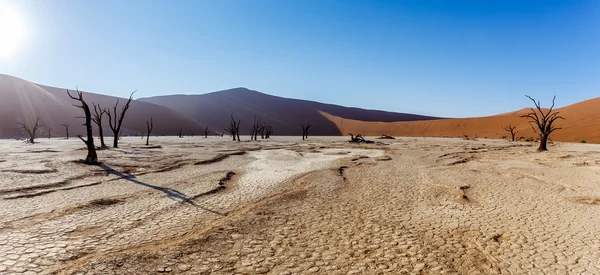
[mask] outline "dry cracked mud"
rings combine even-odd
[[[267,141],[235,143],[225,138],[154,138],[152,148],[144,148],[142,139],[124,138],[122,148],[100,151],[101,166],[86,166],[76,163],[84,154],[80,141],[53,140],[31,145],[6,140],[0,141],[4,162],[0,162],[0,274],[313,274],[600,274],[600,222],[595,218],[600,208],[600,145],[557,143],[548,152],[536,154],[534,144],[496,140],[470,140],[431,138],[400,138],[381,144],[348,144],[345,137],[316,137],[304,142],[294,137],[275,137]]]

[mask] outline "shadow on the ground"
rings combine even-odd
[[[120,178],[127,180],[136,184],[151,188],[162,192],[170,198],[202,209],[212,213],[224,216],[227,215],[213,210],[209,209],[205,207],[198,205],[183,193],[177,190],[171,188],[167,188],[153,185],[137,180],[135,175],[133,175],[130,173],[121,173],[106,165],[102,164],[101,163],[100,167],[105,171],[107,176],[111,174],[115,175]],[[194,196],[193,199],[194,199],[200,196]]]

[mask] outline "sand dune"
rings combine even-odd
[[[229,117],[233,113],[235,117],[242,120],[241,132],[249,135],[253,116],[262,117],[265,122],[273,126],[275,135],[302,135],[301,124],[309,121],[313,124],[311,135],[340,135],[338,128],[331,122],[321,115],[318,111],[324,111],[341,117],[365,121],[405,121],[435,119],[431,117],[417,115],[347,107],[310,101],[278,97],[243,88],[234,89],[199,95],[171,95],[143,98],[139,100],[169,107],[212,127],[221,130],[227,126]]]
[[[464,136],[484,138],[498,138],[511,135],[501,128],[509,124],[517,125],[517,137],[537,137],[526,120],[519,115],[527,114],[530,109],[526,108],[518,111],[487,117],[419,121],[403,122],[370,122],[348,119],[324,112],[320,112],[336,125],[341,133],[348,133],[368,135],[379,135],[384,133],[389,135],[400,136],[458,137]],[[579,142],[583,140],[596,143],[600,142],[600,98],[595,98],[561,108],[555,109],[566,119],[555,122],[557,126],[563,128],[552,134],[551,139],[559,141]]]
[[[67,96],[66,89],[57,88],[40,85],[21,79],[5,75],[0,75],[0,131],[0,138],[6,138],[22,136],[18,130],[17,121],[31,123],[35,122],[35,117],[39,116],[44,127],[39,130],[38,137],[48,132],[48,128],[52,128],[52,136],[64,136],[65,132],[61,124],[66,123],[70,124],[70,135],[85,133],[82,119],[76,119],[84,114],[82,110],[73,106],[75,102]],[[155,126],[153,133],[160,135],[165,134],[174,135],[177,128],[184,128],[187,134],[194,130],[199,134],[203,125],[194,120],[166,107],[145,102],[133,100],[124,122],[123,134],[140,134],[146,131],[145,121],[153,118]],[[84,92],[84,98],[88,104],[97,103],[104,107],[113,107],[116,101],[114,97]],[[108,119],[105,115],[105,135],[112,135],[108,127]],[[121,99],[121,106],[126,99]]]

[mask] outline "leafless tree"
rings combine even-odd
[[[309,121],[306,125],[302,124],[302,129],[303,135],[302,139],[304,140],[308,138],[308,136],[310,129],[312,126],[312,125]]]
[[[224,130],[231,135],[232,135],[233,139],[233,141],[236,141],[236,135],[237,137],[238,142],[241,141],[239,135],[239,129],[241,121],[241,120],[236,121],[233,116],[233,113],[230,118],[230,123],[229,127]]]
[[[121,131],[123,120],[128,109],[134,93],[135,93],[135,90],[130,96],[125,104],[122,109],[120,114],[117,113],[117,109],[119,102],[119,98],[113,108],[112,115],[110,109],[106,112],[109,119],[109,126],[113,132],[114,138],[113,147],[118,149],[118,141]]]
[[[370,141],[365,139],[362,135],[363,134],[359,134],[355,136],[351,133],[348,134],[352,137],[351,138],[349,142],[354,143],[374,143],[374,141]]]
[[[106,108],[102,109],[98,103],[97,105],[93,103],[92,104],[94,108],[94,112],[92,120],[98,127],[99,132],[99,136],[102,148],[107,148],[104,141],[103,129],[102,124],[102,116],[108,112]]]
[[[526,95],[535,105],[536,109],[531,108],[531,113],[520,116],[523,118],[529,118],[529,123],[534,132],[540,136],[540,144],[537,150],[539,152],[547,150],[547,143],[550,133],[563,128],[557,128],[554,124],[556,120],[561,119],[565,119],[559,115],[559,112],[553,110],[555,104],[555,100],[556,96],[553,97],[552,104],[550,108],[546,113],[542,110],[540,102],[535,100],[531,96]]]
[[[515,141],[515,136],[518,132],[516,129],[517,125],[510,125],[502,127],[504,130],[510,132],[512,139],[512,141]]]
[[[40,124],[40,118],[36,116],[36,120],[34,125],[32,126],[28,125],[25,123],[17,122],[21,131],[25,131],[29,136],[29,138],[28,142],[33,144],[35,141],[36,135],[36,131],[45,125]]]
[[[48,139],[51,139],[51,133],[52,127],[47,127],[48,129]]]
[[[66,131],[66,139],[69,139],[69,125],[67,123],[63,123],[62,126],[64,126]]]
[[[146,146],[150,145],[149,144],[149,138],[151,131],[152,133],[153,127],[153,121],[152,116],[150,121],[146,121],[147,127]]]
[[[264,128],[264,126],[262,122],[262,118],[258,118],[258,120],[255,115],[254,117],[253,124],[251,130],[251,140],[253,140],[257,141],[257,137],[260,132],[263,132]]]
[[[183,130],[181,129],[177,129],[177,133],[179,138],[183,138]]]
[[[86,127],[87,139],[86,141],[81,135],[77,135],[86,145],[88,152],[86,158],[84,162],[86,164],[94,165],[98,164],[97,156],[93,138],[92,127],[92,116],[89,108],[87,104],[83,98],[83,94],[77,89],[77,97],[72,96],[67,89],[67,94],[71,99],[79,101],[82,105],[73,105],[79,108],[83,109],[85,116],[85,122],[83,125]]]
[[[207,138],[207,137],[210,132],[209,128],[207,125],[204,130],[204,137]]]
[[[265,139],[269,139],[273,132],[273,130],[272,126],[268,125],[263,127],[263,131],[261,131],[261,137]]]

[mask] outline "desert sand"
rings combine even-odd
[[[600,205],[600,144],[552,143],[546,153],[535,153],[536,144],[501,140],[469,140],[442,138],[400,138],[393,140],[379,140],[374,144],[349,144],[346,137],[311,137],[306,142],[297,137],[277,137],[256,142],[233,142],[228,138],[151,138],[148,148],[140,138],[124,137],[121,148],[99,151],[100,166],[85,166],[76,161],[86,155],[80,140],[42,139],[35,145],[0,139],[0,273],[13,274],[306,274],[314,273],[329,274],[600,274],[600,221],[596,218]]]

